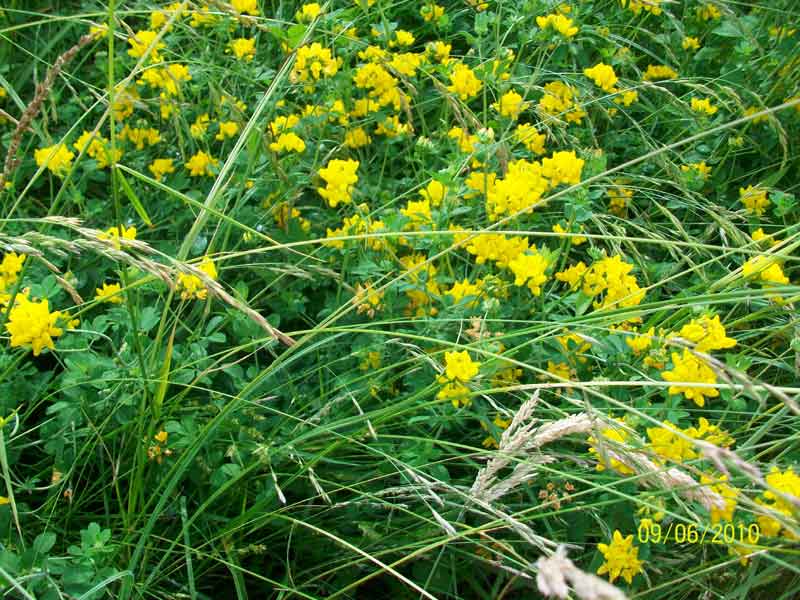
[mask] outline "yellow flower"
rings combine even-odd
[[[654,329],[652,326],[646,333],[637,333],[634,335],[626,335],[625,339],[626,345],[632,349],[635,355],[639,355],[650,348],[654,334]]]
[[[239,131],[239,127],[237,123],[233,121],[219,121],[219,130],[215,138],[217,140],[225,140],[226,138],[230,138],[236,135]]]
[[[212,14],[210,9],[207,3],[205,3],[200,6],[198,10],[192,12],[191,15],[190,26],[194,28],[201,27],[208,27],[214,25],[220,18],[216,15]]]
[[[620,0],[621,7],[630,9],[635,15],[641,14],[642,9],[656,16],[662,14],[663,10],[660,6],[662,0]]]
[[[789,499],[775,493],[772,489],[800,500],[800,476],[794,472],[792,466],[782,472],[777,466],[773,466],[766,478],[766,482],[771,489],[764,492],[756,501],[760,505],[773,511],[791,520],[796,513],[796,508]],[[783,536],[791,540],[797,540],[796,536],[780,522],[772,516],[760,515],[757,519],[762,535],[770,537],[778,536],[783,528]]]
[[[650,448],[655,454],[664,459],[677,463],[681,463],[686,460],[690,460],[697,457],[693,444],[688,440],[678,434],[679,429],[672,422],[667,421],[663,422],[666,427],[647,428],[646,432],[650,442]]]
[[[26,254],[16,254],[14,251],[3,254],[3,258],[0,262],[0,304],[6,304],[8,299],[4,297],[4,292],[9,289],[12,285],[16,283],[20,271],[26,258]]]
[[[167,6],[162,10],[155,10],[150,13],[150,26],[153,31],[161,28],[173,15],[176,12],[181,8],[181,2],[176,2]]]
[[[399,29],[395,31],[395,36],[393,40],[388,43],[390,47],[398,46],[405,47],[410,46],[414,43],[415,39],[412,33],[404,30]]]
[[[661,373],[662,379],[672,382],[679,382],[684,385],[671,385],[668,390],[668,394],[678,394],[683,393],[686,399],[693,400],[697,406],[703,407],[705,403],[705,397],[713,398],[719,396],[719,391],[712,387],[694,387],[691,383],[717,384],[717,375],[704,361],[693,354],[690,350],[685,348],[682,354],[675,352],[671,353],[673,369]]]
[[[458,63],[450,75],[451,85],[447,87],[448,91],[457,94],[463,102],[475,96],[481,90],[482,84],[471,69],[466,65],[462,63]]]
[[[205,113],[198,116],[190,127],[190,135],[194,138],[199,138],[203,136],[207,130],[210,122],[210,118],[208,113]]]
[[[538,155],[545,154],[545,148],[546,134],[540,133],[532,124],[521,124],[517,126],[514,134],[517,141],[525,146],[531,152]]]
[[[516,120],[522,111],[526,109],[527,103],[523,101],[522,96],[513,90],[504,94],[499,100],[499,101],[492,104],[492,108],[503,116]]]
[[[108,27],[105,25],[91,25],[89,29],[89,35],[97,39],[106,38],[108,34]]]
[[[161,181],[164,175],[174,173],[176,168],[173,165],[173,159],[169,158],[165,159],[156,159],[148,166],[148,170],[152,173],[154,177],[157,181]]]
[[[707,353],[713,350],[727,349],[736,346],[737,342],[733,339],[726,336],[726,332],[724,327],[721,323],[718,315],[712,318],[706,315],[698,319],[693,319],[687,324],[682,327],[678,334],[682,338],[695,344],[695,350]]]
[[[754,277],[763,284],[769,284],[788,285],[790,281],[783,271],[779,263],[775,262],[775,259],[767,256],[757,256],[746,261],[742,267],[744,277]]]
[[[230,3],[234,10],[240,13],[246,13],[253,16],[256,16],[260,14],[257,4],[257,0],[231,0]]]
[[[304,141],[299,136],[292,132],[282,133],[278,136],[277,140],[269,144],[269,148],[274,152],[279,152],[293,151],[299,153],[304,152],[306,146]]]
[[[243,60],[246,62],[252,61],[255,56],[255,38],[236,38],[229,43],[229,49],[238,60]]]
[[[437,394],[436,398],[440,400],[449,400],[455,408],[462,406],[468,406],[472,403],[469,397],[469,388],[457,381],[446,383]]]
[[[596,261],[582,273],[583,283],[582,292],[590,296],[602,296],[592,304],[598,310],[636,306],[640,304],[645,294],[639,287],[635,277],[629,274],[634,265],[622,261],[620,254]]]
[[[688,36],[683,39],[682,44],[682,48],[685,50],[698,50],[700,47],[700,40],[696,37]]]
[[[464,304],[470,308],[474,308],[478,306],[479,300],[483,295],[483,291],[481,285],[483,280],[478,280],[475,284],[471,283],[465,278],[463,281],[454,283],[452,287],[445,293],[453,298],[456,304],[461,303],[464,298],[472,297],[475,298]]]
[[[678,73],[670,67],[662,65],[655,65],[649,64],[643,77],[643,81],[650,81],[670,79],[674,79],[678,77]]]
[[[436,21],[444,15],[445,8],[432,2],[424,5],[420,10],[420,14],[426,22]]]
[[[115,163],[121,159],[122,151],[116,148],[112,155],[108,146],[109,140],[97,135],[93,138],[90,132],[84,131],[73,146],[79,153],[85,150],[86,154],[95,159],[99,168],[104,168],[109,166],[112,161]]]
[[[605,91],[610,92],[614,92],[618,79],[612,67],[601,62],[590,68],[584,68],[584,74],[591,79],[599,87]]]
[[[703,180],[707,180],[711,172],[711,167],[706,165],[705,161],[701,161],[697,163],[692,163],[685,165],[681,165],[681,171],[687,173],[691,171],[698,173]]]
[[[633,545],[633,534],[623,538],[619,531],[615,529],[611,544],[598,544],[598,548],[606,561],[598,568],[597,573],[602,574],[608,573],[610,582],[621,576],[630,585],[634,576],[643,571],[642,567],[643,563],[638,557],[638,548]]]
[[[530,250],[533,254],[520,254],[509,263],[509,267],[515,276],[514,284],[517,286],[527,285],[533,295],[538,296],[541,294],[541,285],[547,281],[546,271],[549,266],[548,260],[533,246]]]
[[[75,155],[68,148],[66,144],[60,143],[52,146],[39,149],[35,151],[34,155],[36,163],[40,167],[44,166],[57,176],[62,177],[68,173],[72,166],[72,160]]]
[[[691,107],[693,111],[700,113],[704,113],[710,116],[714,114],[718,111],[718,107],[713,106],[708,98],[701,99],[695,98],[691,98]]]
[[[114,92],[114,101],[112,105],[112,110],[115,120],[121,121],[130,116],[133,112],[135,103],[140,97],[138,92],[134,86],[123,88],[118,86]]]
[[[627,465],[612,456],[606,456],[606,452],[604,446],[609,446],[609,450],[614,449],[614,446],[624,445],[628,441],[629,433],[621,426],[625,423],[620,420],[616,420],[620,426],[613,426],[600,430],[600,437],[603,438],[603,444],[593,436],[588,437],[588,441],[590,445],[589,453],[597,456],[598,463],[596,466],[596,471],[603,471],[608,468],[610,468],[623,475],[630,475],[635,472]],[[608,445],[604,442],[612,442]]]
[[[538,106],[539,110],[546,115],[557,118],[564,118],[566,121],[579,124],[584,116],[586,116],[586,112],[582,110],[577,102],[577,88],[559,81],[553,81],[544,86],[544,94],[539,101]]]
[[[472,360],[467,350],[459,352],[454,351],[445,353],[445,371],[443,377],[445,381],[454,381],[467,382],[473,378],[479,372],[480,363],[472,361]]]
[[[359,148],[367,145],[371,143],[372,139],[363,127],[356,127],[358,128],[351,129],[346,132],[344,140],[344,146],[350,148]]]
[[[696,7],[696,13],[699,18],[705,21],[716,19],[721,16],[721,11],[713,4],[708,2],[703,5]]]
[[[103,240],[110,240],[117,251],[121,248],[120,239],[135,240],[137,231],[135,227],[132,226],[127,228],[123,225],[112,227],[105,231],[100,233],[98,237]]]
[[[118,303],[122,303],[123,299],[121,295],[121,288],[120,284],[110,284],[104,283],[102,288],[96,288],[95,300],[101,302]]]
[[[295,17],[298,22],[305,23],[310,23],[321,14],[322,10],[321,6],[315,2],[302,5],[301,10],[296,12]]]
[[[446,196],[447,192],[447,187],[437,180],[433,179],[427,185],[425,189],[421,190],[420,195],[429,202],[432,206],[436,207],[440,205]]]
[[[432,222],[432,217],[430,203],[428,199],[422,199],[424,200],[417,201],[409,200],[405,208],[400,210],[401,214],[410,220],[412,228]]]
[[[128,38],[128,43],[132,46],[128,51],[129,55],[135,58],[141,58],[154,41],[158,34],[154,31],[148,30],[141,30],[136,32],[134,36]],[[152,62],[161,62],[161,57],[157,52],[165,46],[164,42],[160,41],[154,45],[149,57]]]
[[[178,274],[178,287],[181,291],[181,297],[183,300],[194,298],[203,300],[207,298],[208,291],[204,282],[197,275],[185,273]],[[216,280],[217,276],[217,272],[213,261],[206,255],[197,267],[203,273],[212,280]]]
[[[333,209],[340,203],[350,203],[353,185],[358,181],[358,176],[356,172],[359,166],[359,161],[351,160],[347,160],[333,159],[323,168],[319,172],[320,177],[326,182],[326,186],[317,188],[318,193],[325,199]]]
[[[717,478],[712,478],[705,475],[701,475],[701,484],[706,485],[712,491],[720,495],[724,501],[724,507],[721,508],[715,505],[710,508],[710,516],[712,524],[716,524],[722,521],[732,522],[739,494],[739,490],[727,483],[728,477],[723,474]]]
[[[565,362],[555,363],[549,359],[547,362],[547,372],[553,375],[558,379],[570,380],[573,379],[573,371],[569,365]]]
[[[30,300],[26,294],[21,293],[16,295],[16,301],[13,307],[9,310],[6,329],[11,336],[10,343],[12,347],[31,346],[34,356],[38,356],[45,347],[54,350],[53,338],[62,335],[63,330],[55,325],[61,315],[60,311],[50,312],[47,298],[37,302]]]
[[[219,161],[203,151],[198,151],[195,155],[194,154],[184,166],[190,171],[190,176],[201,176],[206,175],[210,177],[214,176],[212,169],[212,167],[218,167]]]
[[[545,29],[549,28],[557,32],[565,38],[570,38],[576,35],[579,29],[574,24],[573,20],[559,13],[553,13],[545,16],[540,16],[536,17],[537,24],[541,29]]]
[[[119,134],[119,139],[125,141],[129,141],[135,145],[137,149],[142,150],[147,145],[152,146],[161,141],[160,132],[153,128],[131,128],[126,124]]]
[[[767,196],[768,190],[750,185],[746,188],[740,188],[740,200],[747,210],[747,212],[759,216],[763,215],[770,202]]]
[[[580,183],[582,168],[585,163],[584,159],[579,159],[574,151],[560,151],[555,153],[549,158],[542,159],[542,176],[548,178],[551,187],[555,187],[560,184],[564,184],[571,185]]]
[[[323,47],[316,41],[310,45],[303,46],[297,49],[295,61],[292,71],[290,75],[290,79],[293,83],[300,82],[312,83],[324,77],[331,77],[338,72],[338,61],[334,59],[331,50]]]
[[[638,101],[638,92],[635,90],[626,90],[614,99],[615,104],[621,104],[627,107],[634,103],[634,102]]]
[[[571,290],[577,289],[584,275],[588,271],[586,266],[582,261],[569,268],[555,274],[555,278],[559,281],[565,282],[570,286]]]

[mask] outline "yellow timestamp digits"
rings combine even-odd
[[[639,543],[665,544],[669,543],[684,544],[700,544],[704,543],[721,544],[748,543],[752,545],[757,544],[760,538],[760,530],[759,525],[755,523],[748,525],[741,523],[719,523],[701,528],[694,524],[670,523],[665,532],[660,523],[641,523],[637,530],[637,538]]]

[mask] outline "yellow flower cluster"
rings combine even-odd
[[[21,293],[16,296],[15,302],[8,312],[6,328],[11,337],[10,342],[11,347],[30,347],[33,351],[34,356],[39,356],[44,348],[54,349],[53,338],[63,335],[63,329],[57,326],[57,322],[63,316],[60,311],[50,312],[48,300],[32,301],[26,293]]]
[[[160,142],[161,138],[159,131],[153,128],[133,128],[126,124],[118,134],[118,139],[129,142],[135,145],[136,149],[140,150],[144,149],[145,145],[152,146]]]
[[[63,177],[68,173],[72,166],[72,161],[75,155],[68,148],[66,144],[60,143],[48,147],[37,149],[34,154],[35,161],[39,167],[45,167],[58,177]]]
[[[678,73],[670,67],[663,65],[657,65],[649,64],[643,77],[643,81],[651,81],[673,79],[678,78]]]
[[[148,166],[148,170],[152,173],[154,178],[158,181],[161,181],[166,174],[170,174],[175,172],[175,168],[173,164],[174,160],[170,158],[168,159],[154,159],[152,163]]]
[[[444,400],[450,400],[454,407],[470,405],[469,390],[465,384],[478,374],[480,363],[472,361],[467,351],[457,352],[445,352],[445,369],[443,375],[439,376],[438,381],[444,385],[437,395],[437,399]]]
[[[708,98],[699,99],[697,98],[691,98],[691,107],[693,111],[700,113],[705,114],[709,116],[714,115],[718,111],[718,107],[713,106]]]
[[[631,475],[635,472],[630,467],[613,456],[609,456],[608,450],[614,450],[616,446],[625,446],[630,437],[629,432],[624,428],[625,422],[615,418],[619,426],[614,425],[600,430],[600,434],[601,440],[592,436],[587,439],[590,446],[589,450],[590,454],[596,455],[598,462],[596,466],[596,471],[603,471],[609,468],[623,475]]]
[[[522,96],[515,91],[511,90],[502,95],[498,101],[492,104],[492,108],[497,111],[500,115],[514,120],[518,119],[520,113],[526,109],[527,103],[523,100]]]
[[[633,545],[633,534],[623,537],[619,531],[615,530],[610,544],[598,543],[598,549],[604,557],[604,561],[597,571],[598,575],[608,573],[609,579],[612,584],[616,578],[621,576],[630,585],[634,576],[643,571],[642,567],[643,563],[638,557],[638,548]],[[637,0],[631,0],[632,4]]]
[[[228,49],[237,60],[241,60],[247,62],[254,60],[256,50],[255,45],[255,38],[237,38],[229,42]]]
[[[209,154],[203,151],[198,151],[195,155],[194,154],[184,166],[190,171],[190,176],[206,176],[213,177],[214,175],[212,168],[216,168],[219,164],[219,160],[214,158]]]
[[[540,132],[531,124],[525,123],[517,126],[514,134],[517,141],[522,144],[531,152],[538,155],[545,154],[545,147],[546,135]]]
[[[161,41],[155,42],[158,35],[157,31],[145,30],[139,30],[132,36],[128,38],[128,42],[131,46],[127,53],[134,58],[139,58],[144,57],[150,47],[153,46],[148,57],[152,62],[156,63],[161,62],[162,59],[158,52],[161,49],[165,47],[165,43]]]
[[[367,233],[377,233],[385,229],[385,223],[381,220],[373,220],[367,216],[363,217],[357,213],[349,217],[344,217],[342,227],[335,229],[327,228],[327,233],[326,237],[331,238],[337,237],[352,236]],[[376,237],[372,238],[366,238],[364,241],[367,247],[377,251],[385,247],[385,241],[381,238]],[[344,240],[337,240],[324,243],[327,245],[339,249],[344,249],[345,244]],[[369,210],[365,203],[358,207],[365,213]]]
[[[10,294],[12,287],[17,281],[19,272],[20,272],[27,255],[10,252],[4,254],[2,262],[0,262],[0,306],[4,306],[10,301]]]
[[[715,372],[706,362],[699,358],[688,349],[684,349],[682,354],[675,352],[671,353],[673,369],[662,372],[661,375],[664,380],[672,382],[681,382],[677,385],[671,385],[668,389],[668,394],[678,394],[683,393],[686,399],[692,400],[700,407],[704,406],[706,397],[713,398],[719,396],[719,391],[713,387],[700,387],[691,385],[692,383],[717,384],[717,377]]]
[[[779,262],[773,257],[762,255],[747,260],[742,267],[744,277],[748,278],[752,278],[763,285],[788,285],[790,282],[789,278],[785,275]]]
[[[105,232],[100,232],[98,236],[100,240],[109,240],[115,249],[119,250],[121,247],[120,239],[131,240],[135,240],[136,238],[137,231],[135,227],[126,227],[123,225],[108,228]]]
[[[766,189],[759,187],[750,185],[746,188],[740,188],[740,200],[748,212],[758,216],[762,216],[769,205],[770,201],[767,196],[768,192]]]
[[[190,81],[192,78],[187,66],[178,63],[174,63],[164,67],[149,67],[142,73],[142,77],[138,81],[138,85],[146,85],[151,88],[155,89],[159,89],[167,96],[178,96],[181,82]]]
[[[534,296],[539,296],[541,293],[541,285],[547,281],[546,271],[549,266],[549,261],[544,255],[538,252],[536,246],[532,246],[527,253],[520,254],[509,263],[509,268],[515,276],[514,285],[519,286],[526,285]]]
[[[488,261],[495,262],[500,269],[505,268],[519,255],[529,248],[528,238],[521,236],[511,236],[507,237],[502,234],[486,233],[477,235],[467,242],[466,249],[469,253],[475,256],[477,264],[483,264]],[[455,240],[458,244],[466,238],[468,234],[455,234]]]
[[[576,35],[579,30],[574,24],[573,20],[560,13],[551,13],[551,14],[536,17],[536,22],[539,28],[544,29],[551,29],[567,39]]]
[[[181,292],[181,298],[185,300],[194,298],[204,300],[207,298],[208,289],[203,281],[199,276],[188,273],[179,273],[178,278],[178,288]],[[216,268],[212,260],[206,255],[196,267],[210,279],[216,280],[217,276]]]
[[[451,85],[447,87],[448,91],[457,95],[462,101],[466,101],[477,95],[482,88],[482,84],[481,80],[477,78],[472,70],[466,65],[459,62],[455,66],[450,76]]]
[[[323,168],[319,170],[319,175],[326,183],[326,187],[317,187],[317,192],[327,201],[330,207],[334,208],[341,203],[350,203],[353,186],[358,180],[358,176],[356,172],[359,166],[359,161],[349,159],[345,160],[337,159],[333,159]]]
[[[122,151],[118,148],[112,153],[109,147],[109,141],[101,136],[97,135],[93,137],[90,132],[84,131],[83,133],[72,146],[80,153],[85,151],[87,155],[96,160],[98,167],[102,169],[108,167],[112,162],[116,163],[122,158]]]
[[[662,14],[663,10],[661,7],[662,0],[620,0],[620,3],[623,8],[627,8],[632,11],[635,15],[639,15],[643,10],[657,16]]]
[[[590,68],[585,68],[583,72],[588,77],[599,87],[605,91],[612,93],[616,91],[615,85],[618,81],[618,78],[612,66],[606,64],[601,62]]]
[[[796,499],[800,499],[800,475],[796,474],[791,466],[782,472],[778,467],[773,466],[765,479],[769,486],[781,494],[785,494]],[[764,492],[761,497],[755,500],[758,504],[781,515],[786,519],[796,521],[797,508],[790,500],[770,489]],[[771,537],[775,537],[781,534],[789,540],[798,540],[797,536],[774,517],[769,515],[758,515],[757,520],[762,534]]]
[[[104,282],[102,288],[96,288],[95,295],[95,299],[99,302],[118,303],[122,303],[123,299],[121,295],[121,288],[120,284],[109,284]]]
[[[295,61],[293,68],[290,74],[290,81],[293,83],[301,82],[312,85],[317,81],[325,77],[332,77],[338,72],[339,62],[333,58],[331,50],[327,48],[323,48],[319,42],[315,42],[310,45],[306,45],[297,49]]]
[[[638,305],[644,299],[644,291],[639,287],[635,277],[629,273],[634,266],[623,261],[620,255],[616,255],[595,261],[588,269],[582,261],[572,267],[556,274],[556,279],[568,283],[572,289],[577,289],[582,280],[582,292],[589,296],[600,296],[593,304],[597,310],[625,308]]]
[[[579,124],[586,115],[586,111],[582,110],[577,102],[577,90],[574,86],[558,81],[553,81],[544,86],[544,94],[538,103],[538,107],[541,112],[550,117],[558,119],[563,118],[568,122]]]
[[[470,308],[474,308],[478,306],[479,301],[484,295],[483,285],[484,281],[480,278],[474,284],[469,282],[465,277],[462,281],[454,283],[452,287],[448,290],[445,293],[453,298],[455,304],[459,304],[466,298],[472,298],[464,305]]]

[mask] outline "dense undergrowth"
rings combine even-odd
[[[317,5],[279,0],[6,2],[0,17],[0,475],[0,587],[13,598],[518,598],[545,595],[585,598],[793,598],[800,583],[800,448],[798,282],[800,85],[800,12],[794,0],[747,2],[691,0],[337,1]]]

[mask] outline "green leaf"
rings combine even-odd
[[[151,226],[153,225],[143,205],[135,193],[125,177],[122,171],[117,170],[116,175],[119,179],[122,188],[128,198],[136,211],[145,223],[146,225]]]

